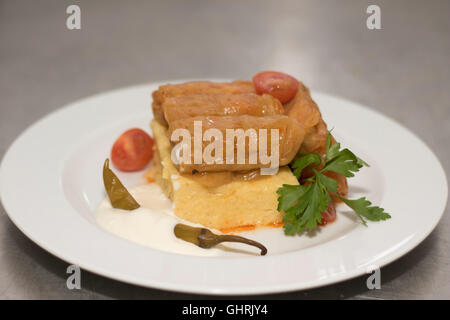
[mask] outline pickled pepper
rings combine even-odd
[[[111,203],[112,207],[125,210],[133,210],[139,208],[140,206],[137,202],[124,186],[119,179],[109,167],[109,159],[106,159],[104,163],[103,172],[103,178],[105,189],[107,193]]]
[[[261,255],[265,255],[267,251],[266,247],[261,244],[257,242],[243,237],[232,235],[217,235],[205,228],[201,228],[193,227],[183,224],[177,224],[174,229],[174,233],[177,237],[181,239],[192,243],[202,248],[210,248],[222,242],[237,242],[246,244],[251,245],[257,247],[261,250]]]

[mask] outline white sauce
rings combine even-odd
[[[189,242],[184,241],[176,237],[173,232],[174,228],[177,223],[182,223],[194,226],[199,226],[181,219],[174,215],[171,201],[163,194],[160,188],[156,183],[137,186],[127,189],[141,206],[140,208],[130,211],[113,208],[112,207],[108,198],[103,201],[98,208],[96,214],[96,219],[99,225],[106,230],[118,236],[136,243],[156,249],[181,254],[201,256],[216,256],[221,254],[222,250],[213,248],[209,249],[203,249]]]

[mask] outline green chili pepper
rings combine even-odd
[[[109,159],[106,159],[104,164],[103,171],[103,178],[105,189],[107,193],[111,203],[112,207],[125,210],[133,210],[141,207],[124,186],[119,179],[109,167]]]
[[[210,248],[222,242],[238,242],[243,243],[257,247],[261,250],[261,255],[265,255],[267,251],[266,247],[259,243],[255,241],[238,236],[230,235],[217,235],[207,229],[203,228],[199,228],[193,227],[183,224],[177,224],[174,229],[174,234],[179,238],[185,241],[190,242],[202,248]]]

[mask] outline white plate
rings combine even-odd
[[[372,165],[350,180],[350,198],[364,194],[377,205],[384,207],[393,216],[390,220],[362,226],[344,206],[339,207],[340,214],[336,222],[324,228],[313,237],[285,237],[281,229],[265,230],[250,232],[251,236],[264,242],[269,247],[269,255],[264,257],[239,254],[223,257],[196,257],[166,253],[132,243],[105,232],[95,224],[93,212],[104,196],[101,175],[102,164],[117,136],[129,127],[139,127],[149,130],[151,93],[160,84],[152,84],[108,92],[74,103],[49,115],[26,130],[13,144],[3,159],[0,174],[2,202],[11,219],[23,233],[43,248],[60,258],[97,274],[138,285],[177,291],[213,294],[250,294],[269,293],[318,287],[362,275],[373,265],[381,267],[393,261],[417,246],[434,228],[442,216],[446,203],[448,191],[445,174],[438,160],[428,147],[409,131],[393,121],[358,104],[317,92],[312,93],[330,127],[343,145],[349,147]],[[127,186],[141,182],[140,173],[119,175]]]

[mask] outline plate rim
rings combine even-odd
[[[216,288],[212,289],[204,286],[193,287],[189,285],[185,287],[175,284],[171,285],[165,282],[153,284],[143,283],[141,279],[133,279],[133,277],[125,277],[111,273],[106,273],[88,263],[78,261],[76,264],[88,271],[112,279],[135,285],[178,292],[217,295],[237,295],[266,294],[309,289],[326,285],[330,285],[366,274],[365,270],[359,268],[341,275],[329,276],[321,281],[316,280],[310,283],[305,283],[299,288],[298,283],[294,282],[289,286],[285,284],[279,288],[275,285],[245,290],[241,288],[237,290]],[[69,263],[75,263],[69,256],[44,243],[18,221],[15,215],[10,213],[15,210],[9,207],[8,200],[5,201],[5,192],[6,184],[4,180],[6,163],[22,140],[40,125],[59,114],[63,113],[93,99],[109,94],[117,94],[129,90],[153,87],[168,82],[173,83],[185,81],[192,81],[197,79],[166,81],[161,81],[129,86],[98,93],[72,102],[45,115],[22,131],[14,140],[4,154],[0,166],[0,199],[8,216],[18,229],[39,246],[53,255]],[[370,112],[390,121],[403,131],[407,132],[429,152],[442,174],[444,184],[445,196],[440,214],[436,217],[433,225],[396,254],[381,259],[378,266],[382,267],[400,258],[412,250],[431,234],[443,216],[448,199],[448,184],[445,171],[440,161],[428,145],[413,132],[400,123],[363,104],[333,95],[313,90],[312,95],[324,96],[351,104]],[[214,79],[210,81],[226,81],[226,79]],[[235,260],[248,259],[252,258],[236,258]],[[163,256],[168,253],[158,252]],[[156,251],[146,247],[145,250]],[[295,253],[282,254],[284,255],[295,254]]]

